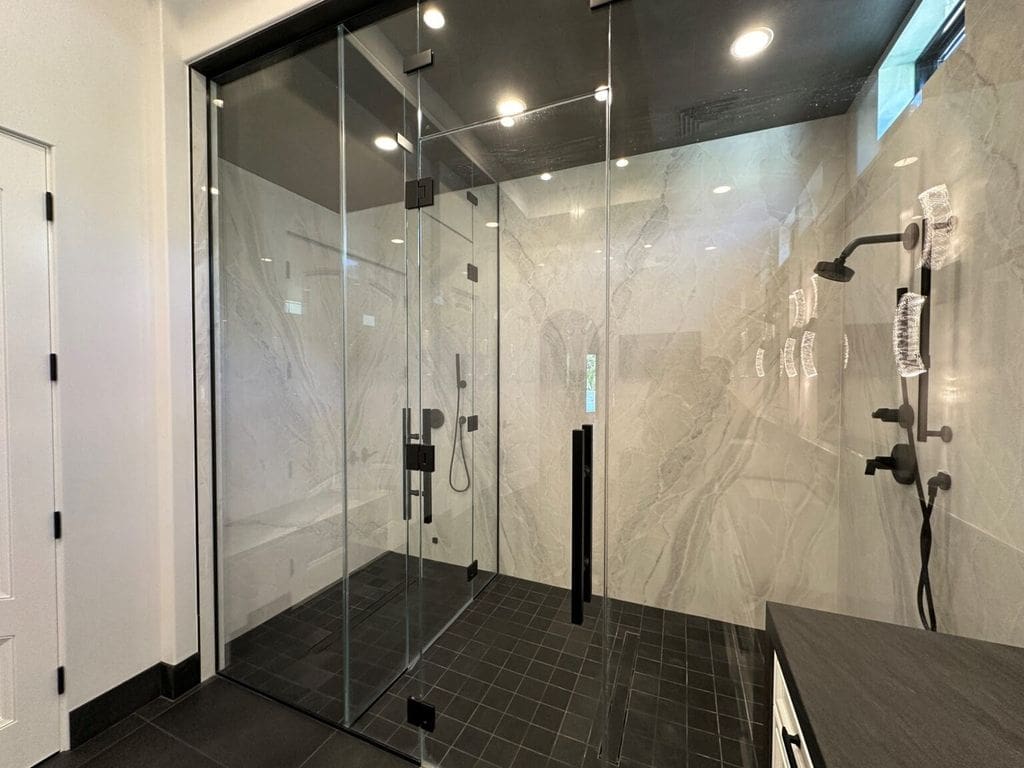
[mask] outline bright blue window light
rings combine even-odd
[[[965,0],[921,0],[880,67],[878,83],[877,138],[881,138],[907,108],[918,99],[923,83],[919,66],[923,56],[927,57],[937,41],[945,41],[940,64],[962,41],[964,36]]]

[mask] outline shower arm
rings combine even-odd
[[[898,233],[865,236],[854,239],[845,247],[836,261],[840,264],[845,264],[846,260],[861,246],[892,243],[903,243],[907,250],[912,250],[918,242],[920,230],[917,224],[910,224],[904,232]]]

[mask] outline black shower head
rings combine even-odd
[[[843,260],[838,259],[833,261],[823,261],[818,263],[814,270],[815,274],[827,280],[843,283],[849,282],[853,277],[855,273],[853,269],[847,266]]]
[[[838,258],[833,261],[823,261],[818,263],[814,270],[815,274],[828,280],[843,283],[850,282],[855,274],[854,270],[846,266],[846,261],[860,246],[890,243],[901,243],[906,251],[912,252],[920,240],[920,226],[912,221],[903,232],[887,234],[866,236],[854,239],[843,250]]]

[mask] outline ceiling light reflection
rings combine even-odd
[[[770,46],[774,38],[774,31],[767,27],[759,27],[743,33],[734,41],[730,48],[731,54],[738,59],[748,59],[761,53]]]

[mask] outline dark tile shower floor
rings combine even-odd
[[[402,674],[381,696],[381,691],[405,666],[406,559],[390,552],[351,576],[353,729],[404,754],[419,756],[419,732],[406,723],[406,698],[415,694],[437,708],[437,728],[427,736],[426,761],[449,768],[574,767],[596,765],[598,753],[622,768],[711,767],[766,768],[767,695],[763,687],[765,637],[763,631],[616,600],[607,601],[612,639],[607,736],[600,724],[602,600],[587,605],[584,626],[569,623],[569,590],[499,575],[434,642],[413,673]],[[343,722],[342,581],[232,641],[225,676],[335,723]],[[430,623],[423,632],[433,638],[469,596],[465,568],[424,560],[424,619]]]
[[[301,603],[277,615],[227,644],[227,663],[221,674],[267,695],[340,725],[344,720],[344,675],[343,580],[338,581]],[[406,557],[389,551],[352,574],[349,593],[351,622],[350,673],[354,717],[367,708],[406,667],[406,605],[418,601],[416,577],[406,574]],[[429,638],[435,637],[471,598],[465,567],[424,559],[422,586],[425,609],[423,632]],[[476,579],[486,579],[489,575],[481,572]]]
[[[587,606],[588,617],[581,628],[569,624],[569,591],[500,575],[432,646],[413,675],[406,674],[355,723],[355,729],[406,753],[416,748],[417,732],[405,723],[405,697],[420,694],[437,708],[437,728],[428,738],[427,759],[448,768],[467,766],[562,767],[595,764],[598,751],[623,768],[675,766],[765,768],[766,693],[763,687],[765,635],[762,631],[619,601],[609,601],[613,642],[610,666],[613,681],[606,739],[596,725],[599,712],[601,650],[600,600]]]

